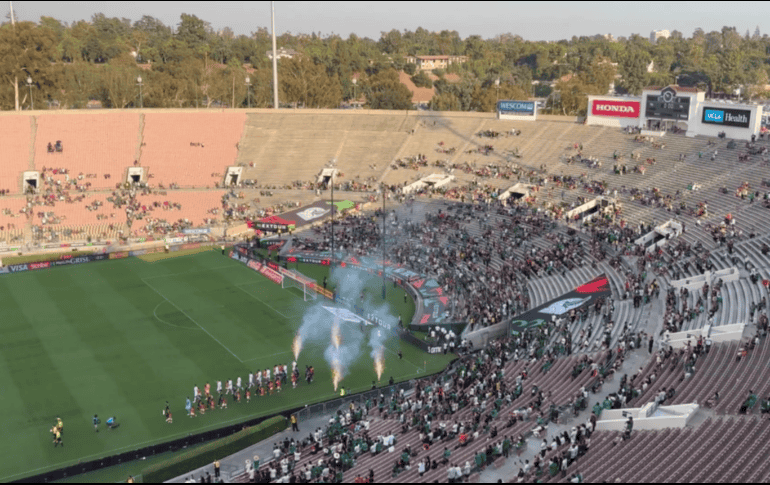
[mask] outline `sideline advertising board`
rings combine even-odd
[[[5,274],[22,272],[43,269],[47,269],[58,266],[83,264],[88,262],[105,260],[109,259],[109,255],[104,253],[92,254],[78,256],[62,255],[59,260],[47,261],[30,263],[16,264],[0,267],[0,274]]]
[[[703,106],[703,110],[702,123],[743,128],[749,128],[751,117],[751,110],[731,109],[720,107]]]
[[[595,99],[592,104],[591,110],[591,114],[595,116],[631,118],[639,118],[641,110],[640,108],[641,104],[639,101],[615,101]]]

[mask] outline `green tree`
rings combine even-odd
[[[208,43],[210,27],[208,23],[200,19],[196,16],[183,13],[181,16],[181,21],[177,29],[176,39],[186,44],[188,48],[196,53],[201,45]]]
[[[102,100],[103,106],[116,109],[123,109],[133,104],[136,97],[137,86],[136,81],[139,71],[133,58],[130,54],[125,54],[115,59],[102,69],[102,84],[104,96]]]
[[[620,70],[622,77],[621,85],[627,92],[638,95],[645,86],[647,75],[647,67],[650,61],[649,54],[645,51],[638,49],[632,49],[625,57],[620,60]]]
[[[20,110],[19,93],[19,83],[25,81],[28,76],[32,77],[34,81],[45,72],[51,69],[50,61],[55,51],[55,33],[49,28],[40,28],[31,22],[20,22],[13,26],[7,23],[0,28],[0,83],[13,89],[12,96],[2,95],[2,105],[8,110],[12,105],[16,111]]]
[[[88,101],[92,99],[99,99],[102,80],[101,66],[97,66],[79,59],[67,65],[58,64],[53,67],[57,81],[58,92],[51,95],[52,101],[57,102],[61,108],[74,109],[81,109],[86,108]]]
[[[424,71],[420,71],[411,77],[412,82],[418,87],[429,88],[433,87],[433,82]]]
[[[449,92],[443,92],[445,93],[438,94],[433,97],[430,103],[431,110],[438,111],[460,111],[460,102],[458,98],[453,94]]]
[[[339,106],[342,100],[342,90],[339,80],[336,76],[330,77],[322,65],[313,63],[310,59],[303,57],[281,60],[279,67],[279,83],[283,94],[281,98],[284,102],[298,104],[310,108],[335,108]]]
[[[392,69],[382,71],[367,79],[364,85],[364,93],[367,99],[367,103],[371,109],[381,109],[402,110],[409,109],[413,106],[411,101],[412,95],[407,87],[400,83],[398,72]]]

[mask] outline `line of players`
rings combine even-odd
[[[217,381],[217,388],[218,398],[216,402],[211,392],[211,386],[207,381],[202,394],[200,388],[195,384],[193,391],[193,401],[188,396],[185,407],[188,416],[195,417],[196,413],[205,414],[207,409],[214,410],[217,406],[221,409],[227,409],[227,400],[226,395],[230,394],[236,402],[240,402],[244,396],[247,403],[251,400],[252,394],[251,390],[254,389],[254,396],[260,396],[271,395],[282,390],[282,386],[288,382],[288,365],[276,365],[273,370],[267,369],[248,374],[248,386],[244,389],[242,385],[242,380],[239,376],[234,383],[232,379],[226,380],[223,393],[223,381]],[[296,388],[299,380],[299,372],[296,361],[293,361],[291,374],[292,388]],[[314,366],[306,366],[305,373],[305,379],[308,384],[312,383],[314,376]],[[168,411],[166,412],[167,422],[173,422],[168,419]]]

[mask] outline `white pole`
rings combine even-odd
[[[277,60],[276,38],[275,29],[275,17],[274,0],[271,4],[272,14],[271,18],[272,32],[272,47],[273,57],[272,61],[273,65],[273,95],[274,109],[279,109],[278,90]]]
[[[12,1],[9,1],[10,7],[10,14],[12,26],[15,27],[15,19],[13,11]]]

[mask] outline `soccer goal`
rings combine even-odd
[[[304,301],[316,300],[318,295],[314,288],[315,288],[317,284],[316,281],[295,271],[289,270],[283,272],[284,277],[282,283],[282,288],[286,289],[289,288],[296,288],[302,292]]]

